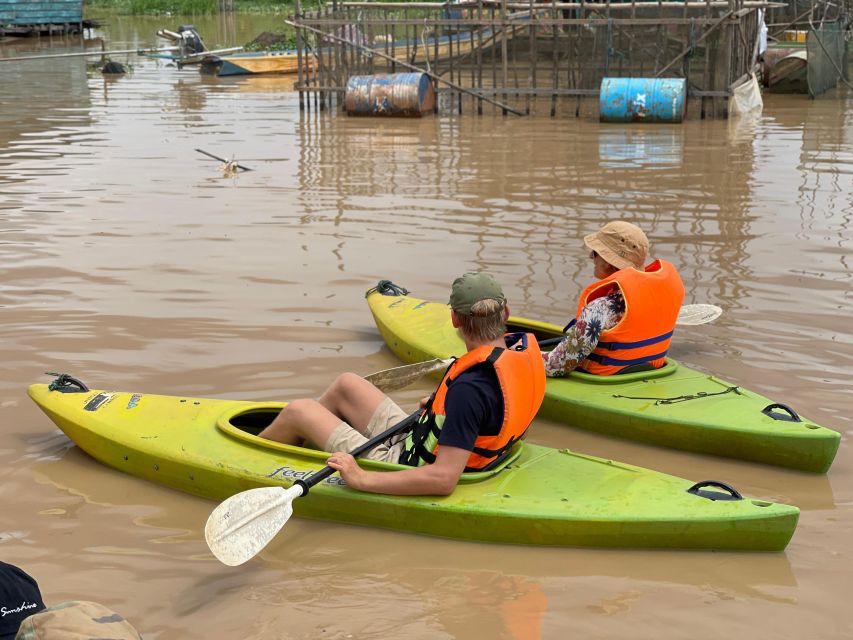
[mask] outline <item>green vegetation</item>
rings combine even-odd
[[[244,50],[249,52],[256,51],[280,51],[296,48],[296,34],[294,29],[288,27],[284,33],[278,33],[264,32],[252,41],[244,45]]]
[[[110,9],[120,14],[139,15],[198,15],[213,14],[218,12],[219,0],[86,0],[87,9],[96,8]],[[283,13],[292,12],[293,8],[292,2],[284,0],[234,0],[235,11],[253,13]]]

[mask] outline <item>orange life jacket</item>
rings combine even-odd
[[[415,466],[434,463],[439,446],[438,438],[445,421],[445,401],[448,390],[458,376],[464,371],[480,363],[487,362],[494,366],[503,396],[504,412],[501,428],[497,435],[478,435],[466,466],[466,471],[476,471],[488,469],[498,464],[508,453],[515,442],[522,438],[544,399],[545,381],[544,365],[538,344],[533,334],[510,334],[505,337],[508,345],[522,341],[521,350],[482,346],[470,351],[453,362],[445,373],[439,386],[426,406],[422,417],[407,438],[400,459],[400,463]]]
[[[599,375],[614,375],[634,365],[648,364],[655,368],[663,367],[684,295],[684,287],[678,272],[672,264],[664,260],[658,259],[646,266],[643,271],[633,268],[626,268],[588,286],[581,295],[576,314],[576,321],[585,306],[591,301],[608,294],[617,286],[621,291],[625,302],[625,312],[620,322],[613,328],[602,332],[596,348],[576,370]]]

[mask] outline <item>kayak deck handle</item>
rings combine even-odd
[[[47,388],[51,391],[58,391],[62,393],[75,393],[88,392],[89,388],[81,381],[67,374],[62,374],[50,372],[46,372],[46,375],[56,376],[56,379],[51,382]]]
[[[737,501],[743,499],[742,495],[733,487],[725,483],[712,480],[705,480],[697,483],[690,487],[686,492],[714,501]],[[716,491],[708,491],[702,490],[706,487],[711,487],[721,489],[729,493],[723,493]]]
[[[778,420],[790,422],[802,422],[802,420],[798,414],[789,406],[782,403],[774,403],[765,407],[762,411],[763,414],[775,420]],[[775,409],[780,409],[787,413],[779,413],[772,411]]]

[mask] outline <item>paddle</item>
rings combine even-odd
[[[217,160],[225,164],[225,165],[229,165],[232,161],[227,160],[200,149],[194,149],[198,152],[213,159]],[[251,171],[253,170],[238,163],[233,163],[233,166],[244,171]]]
[[[221,562],[230,566],[236,566],[249,560],[262,550],[284,526],[293,513],[292,501],[307,494],[310,488],[336,473],[331,467],[325,465],[323,469],[303,479],[297,479],[292,486],[286,489],[280,486],[255,488],[233,495],[215,508],[208,518],[205,528],[205,538],[210,549]],[[372,438],[352,451],[351,455],[356,457],[374,448],[392,436],[413,426],[423,410],[419,409],[400,422]]]
[[[363,378],[385,393],[403,388],[423,376],[448,367],[452,363],[452,359],[435,359],[408,365],[404,365],[376,372],[368,375]]]
[[[364,376],[367,380],[386,393],[403,388],[423,376],[448,367],[453,359],[434,359],[408,365],[404,365],[380,371]],[[722,310],[719,306],[708,304],[689,304],[681,307],[676,324],[688,326],[695,326],[712,322],[722,314]],[[539,346],[549,346],[557,344],[562,340],[562,336],[539,341]]]

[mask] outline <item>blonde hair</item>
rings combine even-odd
[[[500,338],[507,332],[504,317],[504,303],[490,298],[476,302],[471,308],[471,314],[465,315],[457,312],[460,324],[459,329],[469,341],[479,343],[491,342]]]

